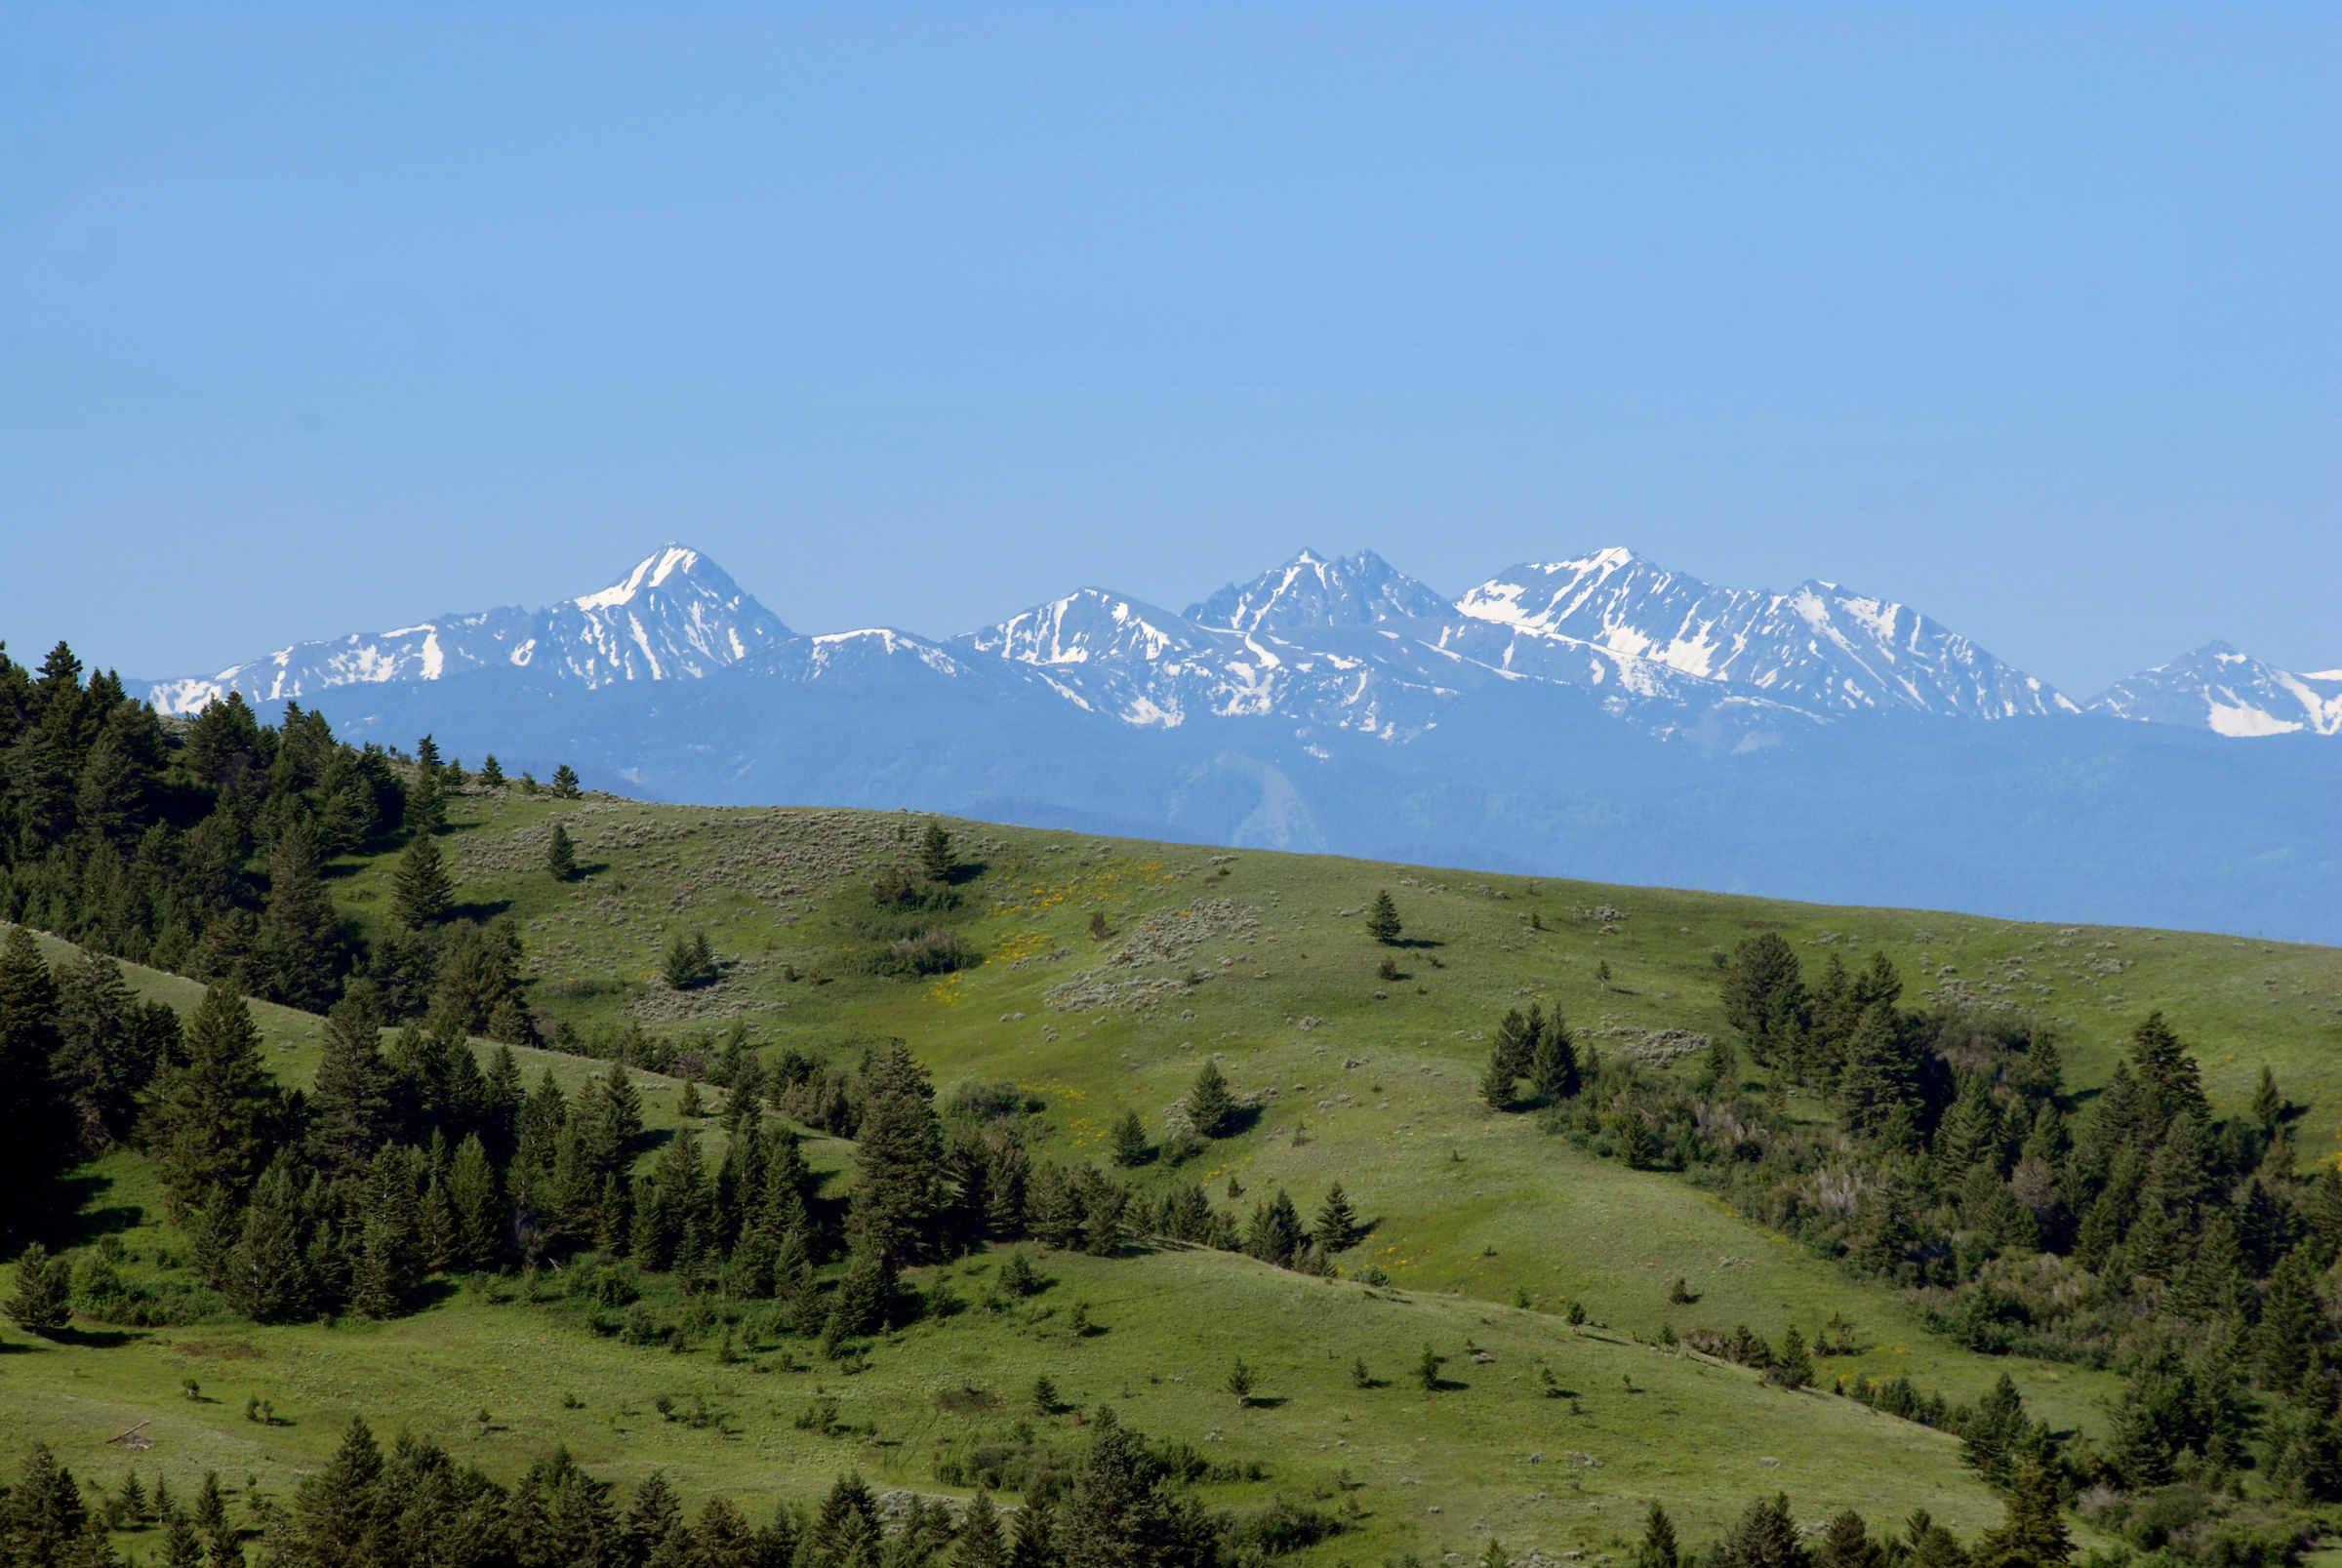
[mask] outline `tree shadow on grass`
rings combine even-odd
[[[507,899],[479,902],[469,902],[450,905],[446,913],[447,921],[467,920],[485,926],[509,910],[513,902]]]
[[[1221,1139],[1232,1138],[1253,1130],[1265,1116],[1265,1105],[1234,1106],[1223,1116],[1213,1137]]]

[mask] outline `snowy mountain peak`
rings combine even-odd
[[[2231,738],[2254,738],[2303,732],[2328,736],[2342,735],[2342,669],[2312,672],[2287,672],[2215,640],[2183,658],[2119,681],[2089,704],[2088,710],[2126,719],[2205,728]]]
[[[709,559],[685,545],[668,543],[600,592],[559,602],[534,614],[515,607],[445,617],[389,631],[298,644],[212,674],[155,683],[147,695],[162,712],[190,713],[234,689],[251,701],[315,700],[321,693],[341,686],[435,679],[497,666],[526,668],[543,676],[597,686],[627,680],[700,677],[793,638],[793,633]]]
[[[1205,600],[1189,607],[1185,618],[1209,627],[1238,631],[1292,631],[1324,626],[1362,626],[1408,620],[1453,620],[1454,611],[1445,599],[1421,582],[1396,571],[1375,553],[1365,549],[1349,558],[1327,557],[1306,548],[1291,560],[1242,585],[1232,583]]]
[[[719,568],[687,546],[669,543],[635,566],[632,571],[599,592],[577,598],[571,602],[580,610],[590,611],[630,603],[646,587],[663,586],[670,576],[679,571],[718,595],[739,595],[738,585]]]
[[[1717,587],[1614,546],[1583,558],[1518,565],[1466,593],[1456,605],[1463,614],[1534,636],[1591,645],[1615,656],[1651,663],[1820,714],[1895,709],[1989,718],[2076,710],[2074,704],[2039,680],[2013,668],[1915,611],[1816,579],[1786,594]]]

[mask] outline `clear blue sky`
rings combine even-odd
[[[157,9],[10,6],[0,40],[0,626],[20,658],[61,636],[131,674],[202,670],[290,640],[587,590],[669,536],[702,545],[800,631],[883,623],[947,635],[1089,582],[1177,606],[1300,547],[1373,548],[1451,594],[1511,563],[1622,543],[1716,582],[1782,587],[1815,575],[1910,601],[2076,695],[2218,635],[2297,669],[2342,663],[2342,7],[1071,7]]]

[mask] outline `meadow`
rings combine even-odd
[[[1482,1105],[1476,1087],[1496,1021],[1532,1001],[1566,1018],[1581,1047],[1632,1056],[1656,1074],[1688,1070],[1705,1037],[1723,1037],[1716,960],[1749,934],[1778,931],[1815,970],[1886,951],[1916,1001],[1929,992],[2054,1021],[2073,1092],[2104,1082],[2138,1019],[2160,1008],[2199,1058],[2216,1107],[2243,1104],[2267,1064],[2295,1103],[2304,1163],[2342,1149],[2342,951],[2178,932],[2011,923],[1954,913],[1843,907],[1111,839],[951,820],[959,902],[912,922],[951,934],[981,960],[950,974],[899,979],[869,971],[901,929],[872,917],[871,879],[915,855],[927,818],[827,810],[716,810],[473,791],[455,798],[446,841],[464,913],[517,924],[538,1025],[575,1051],[520,1049],[524,1075],[579,1083],[624,1029],[679,1043],[688,1073],[737,1021],[757,1047],[851,1065],[873,1040],[906,1040],[947,1097],[962,1082],[1013,1083],[1038,1101],[1036,1154],[1105,1161],[1112,1120],[1132,1108],[1153,1135],[1209,1057],[1258,1112],[1191,1160],[1115,1173],[1142,1190],[1201,1180],[1217,1203],[1288,1189],[1306,1216],[1338,1179],[1371,1231],[1323,1281],[1215,1251],[1162,1245],[1109,1260],[1026,1247],[1051,1287],[1001,1311],[979,1305],[1002,1248],[912,1274],[929,1298],[956,1303],[841,1365],[735,1306],[679,1352],[596,1336],[558,1273],[445,1281],[426,1308],[393,1322],[78,1329],[59,1343],[9,1334],[0,1366],[0,1448],[47,1439],[79,1474],[109,1483],[131,1465],[182,1485],[216,1467],[234,1489],[283,1501],[353,1415],[428,1433],[503,1475],[557,1443],[621,1481],[665,1468],[689,1497],[722,1490],[755,1512],[855,1468],[878,1485],[964,1496],[952,1463],[979,1442],[1067,1448],[1101,1402],[1157,1440],[1192,1443],[1217,1468],[1205,1496],[1237,1507],[1283,1494],[1352,1510],[1353,1529],[1312,1550],[1324,1561],[1475,1548],[1493,1534],[1518,1553],[1619,1553],[1654,1496],[1702,1543],[1758,1492],[1787,1491],[1800,1520],[1851,1506],[1885,1527],[1921,1506],[1967,1537],[2001,1516],[1948,1436],[1816,1389],[1791,1392],[1660,1340],[1664,1331],[1853,1324],[1853,1352],[1820,1360],[1819,1379],[1895,1376],[1971,1401],[2003,1370],[2060,1430],[2100,1433],[2115,1379],[2078,1367],[1974,1354],[1927,1331],[1918,1301],[1750,1224],[1675,1173],[1631,1170]],[[184,1259],[146,1159],[121,1150],[77,1173],[69,1245],[118,1232],[135,1272]],[[336,865],[335,902],[362,932],[385,920],[395,855]],[[316,1067],[319,1020],[256,1005],[277,1077],[300,1086]],[[659,973],[668,943],[704,931],[717,960],[711,984],[675,991]],[[654,1134],[680,1126],[681,1078],[638,1073]],[[810,1132],[806,1153],[838,1192],[850,1182],[850,1146]],[[138,988],[186,1009],[201,992],[191,981],[128,969]],[[1385,889],[1405,922],[1397,946],[1376,944],[1362,917]],[[574,881],[544,869],[556,821],[577,846]],[[1236,1356],[1259,1369],[1258,1394],[1241,1408],[1224,1385]],[[1436,1390],[1413,1376],[1427,1345],[1444,1360]],[[142,1422],[135,1454],[106,1440]]]

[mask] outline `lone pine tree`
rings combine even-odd
[[[577,865],[574,846],[562,824],[555,823],[548,839],[545,860],[546,868],[556,881],[567,882],[576,877]]]
[[[394,875],[391,908],[394,918],[408,928],[420,930],[444,920],[454,891],[435,837],[427,830],[417,831],[401,858]]]
[[[1394,904],[1387,890],[1378,890],[1366,919],[1365,928],[1369,936],[1382,945],[1389,945],[1396,943],[1402,931],[1402,924]]]
[[[1233,1109],[1233,1103],[1229,1087],[1216,1063],[1207,1059],[1199,1070],[1186,1100],[1187,1115],[1198,1133],[1206,1137],[1217,1137],[1224,1129]]]

